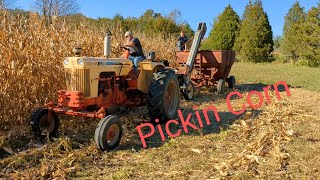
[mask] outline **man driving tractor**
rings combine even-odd
[[[127,31],[125,34],[126,41],[123,45],[124,47],[128,47],[130,48],[130,52],[129,59],[133,62],[134,66],[134,69],[135,73],[138,73],[139,63],[145,59],[142,46],[138,38],[134,37],[131,31]]]

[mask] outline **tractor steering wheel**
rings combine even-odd
[[[123,49],[131,51],[130,50],[130,48],[129,47],[121,46]]]

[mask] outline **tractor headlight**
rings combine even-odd
[[[78,65],[83,65],[84,63],[83,59],[78,59],[77,62]]]
[[[64,65],[68,65],[69,63],[68,59],[66,59],[63,61]]]

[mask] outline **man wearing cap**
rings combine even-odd
[[[138,38],[134,37],[131,31],[127,31],[125,34],[126,41],[123,46],[125,47],[129,47],[130,49],[130,54],[129,59],[133,61],[134,67],[134,71],[137,72],[138,72],[139,63],[143,60],[145,59],[145,57],[143,51],[142,46]]]

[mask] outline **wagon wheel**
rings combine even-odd
[[[187,100],[192,100],[194,97],[194,86],[190,80],[189,83],[188,83],[186,88],[184,89],[182,95],[183,93],[184,98]]]
[[[228,80],[227,84],[228,82],[228,87],[232,89],[235,87],[236,81],[236,80],[234,76],[230,76],[228,79]]]
[[[122,133],[122,124],[120,120],[120,119],[115,116],[110,115],[106,117],[102,119],[101,119],[95,131],[94,140],[98,148],[102,150],[111,150],[115,148],[119,145],[121,139]]]
[[[219,81],[217,83],[217,90],[218,94],[222,94],[223,93],[224,85],[225,85],[225,81],[223,79],[219,79]]]
[[[56,137],[57,135],[58,130],[59,126],[59,119],[55,112],[54,111],[50,111],[50,113],[48,109],[37,109],[37,110],[33,112],[31,116],[31,120],[29,124],[31,125],[32,129],[35,133],[37,136],[41,136],[44,137],[49,135],[49,137]]]

